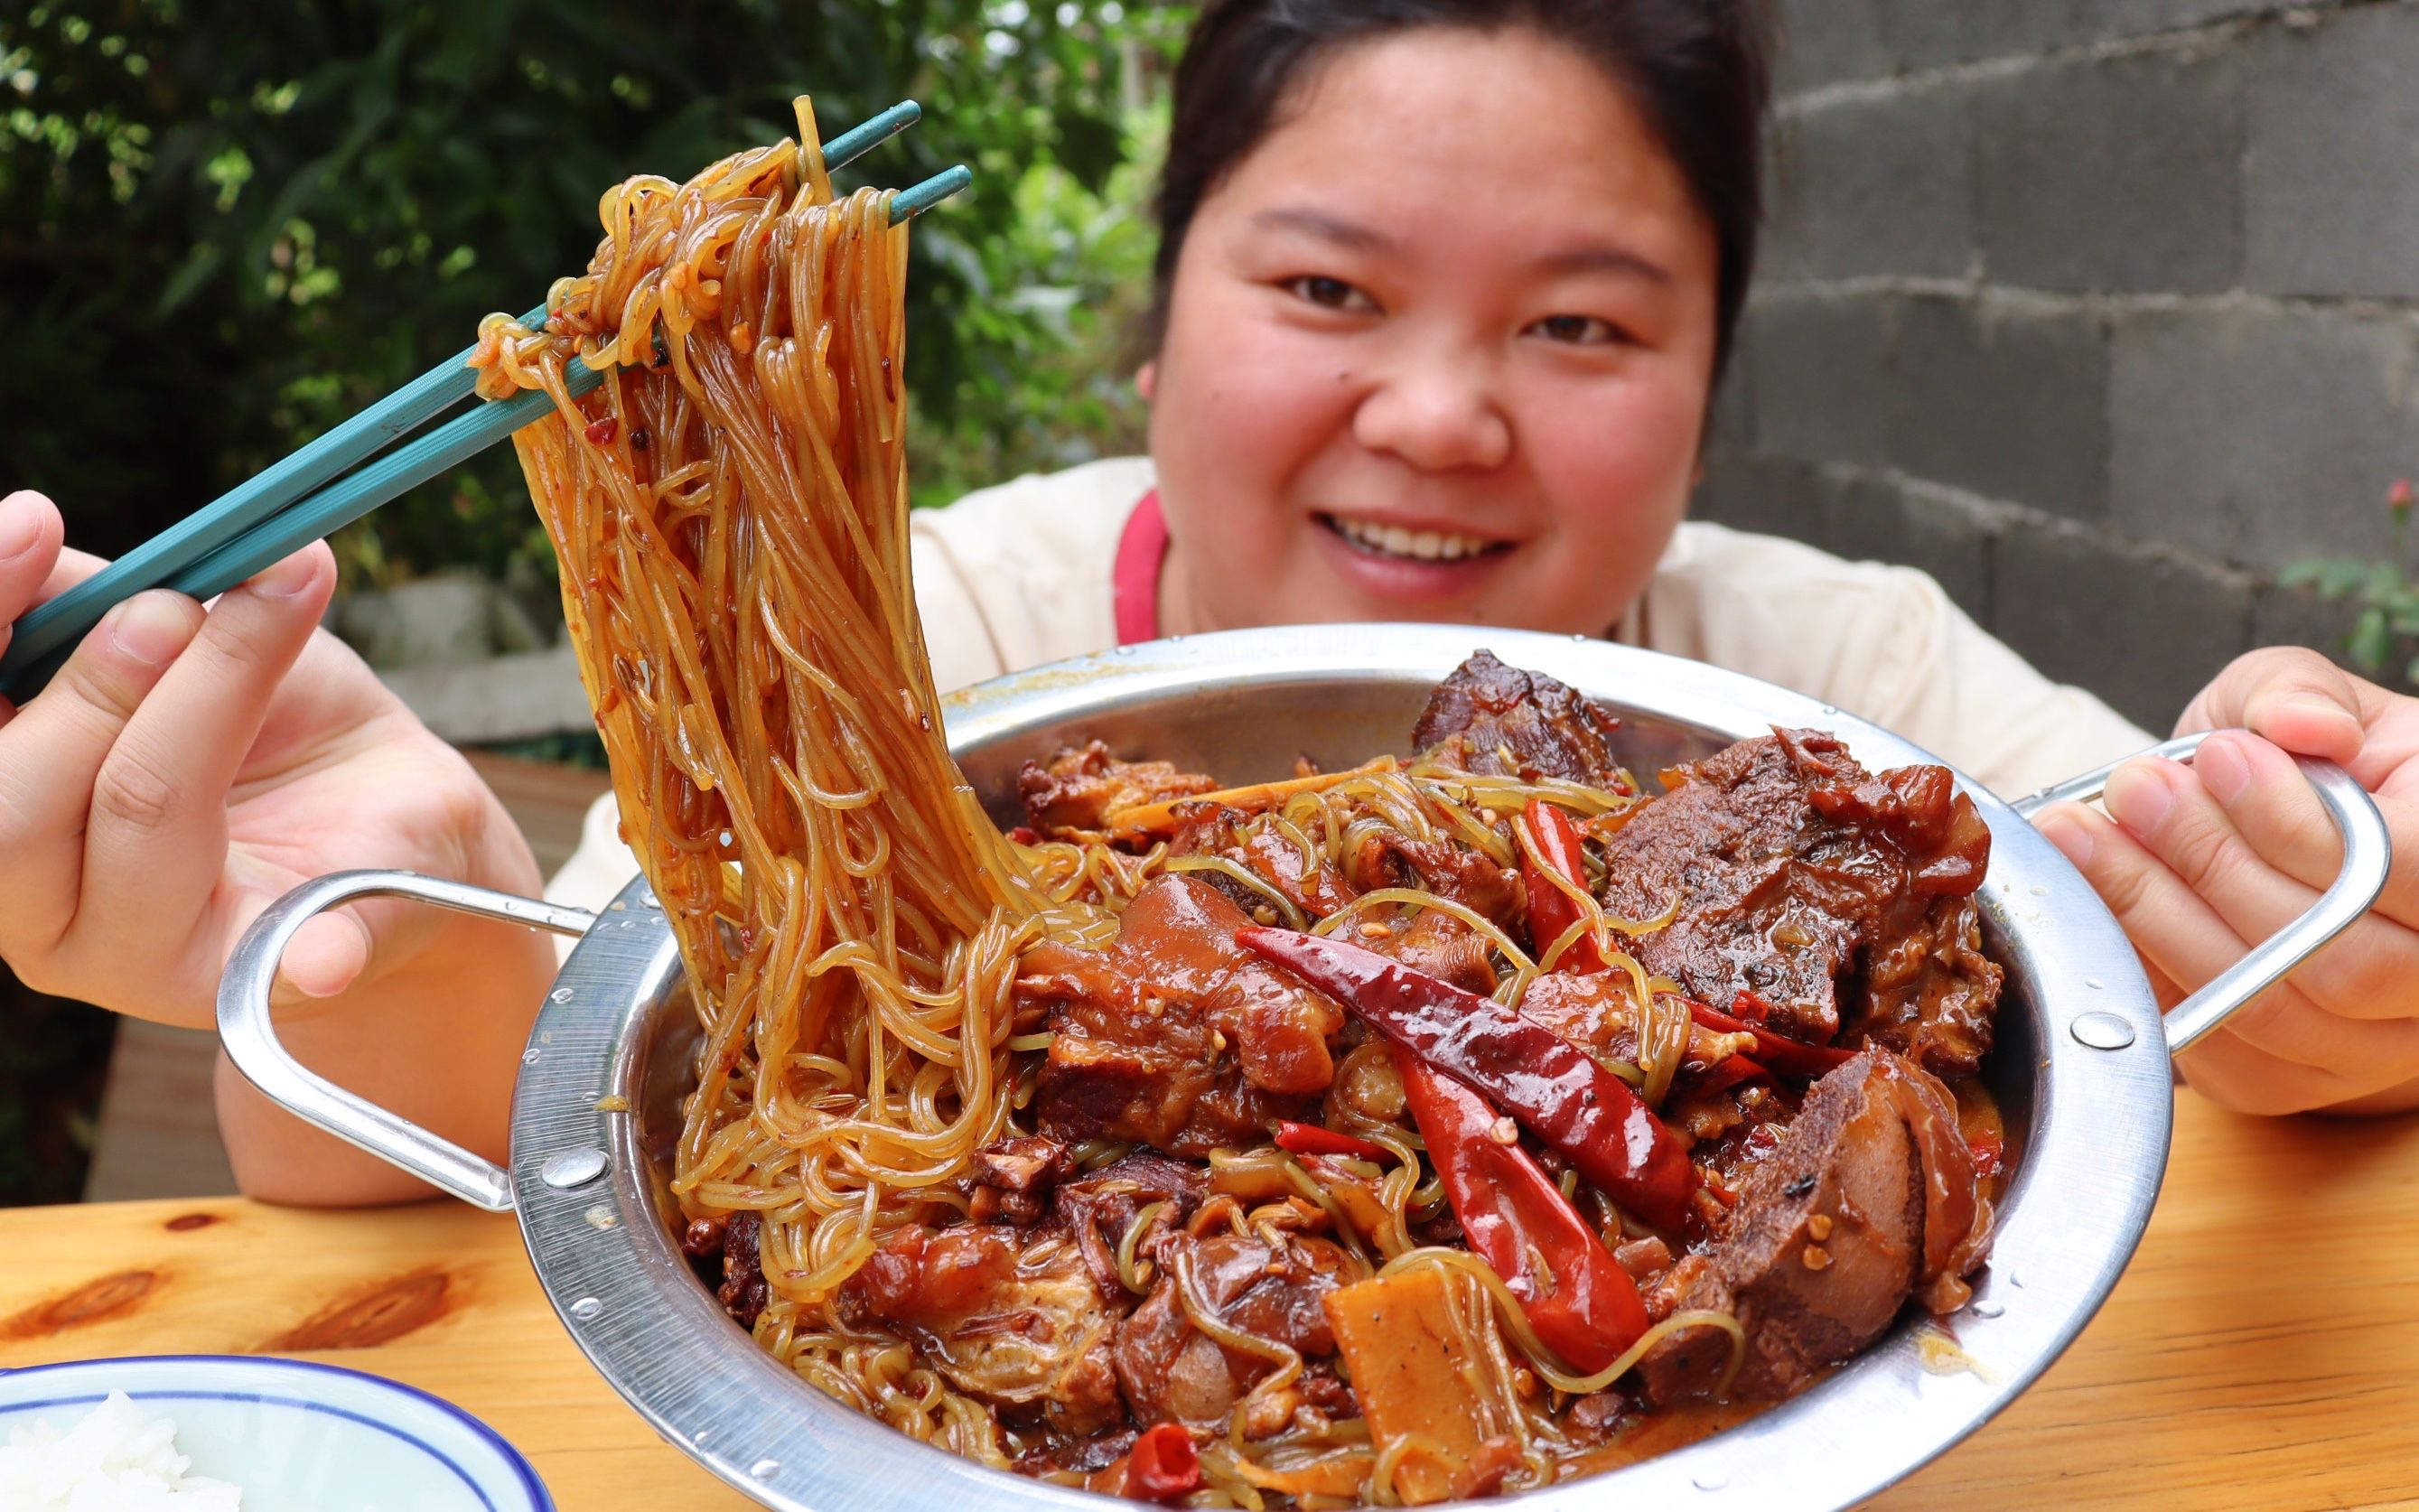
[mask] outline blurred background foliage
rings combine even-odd
[[[1152,239],[1144,211],[1163,80],[1190,12],[1130,0],[439,0],[282,5],[204,0],[51,0],[0,8],[0,309],[20,359],[0,368],[0,484],[44,488],[69,510],[75,544],[115,555],[470,342],[482,314],[536,306],[552,279],[582,268],[596,241],[599,193],[639,170],[683,178],[718,156],[794,132],[790,99],[809,91],[826,137],[901,97],[922,101],[926,120],[840,177],[902,186],[960,160],[975,169],[976,189],[918,224],[912,246],[909,381],[917,414],[912,463],[918,502],[1135,444],[1141,416],[1120,357],[1147,289]],[[383,583],[458,563],[495,572],[550,563],[511,455],[502,448],[382,510],[339,543],[351,582]]]
[[[380,394],[470,346],[482,315],[537,306],[553,278],[581,270],[596,243],[598,196],[637,171],[684,178],[717,157],[794,132],[792,96],[810,92],[826,137],[902,97],[923,102],[925,121],[839,177],[903,186],[961,160],[975,169],[975,189],[917,224],[910,284],[911,467],[918,502],[1138,444],[1140,422],[1124,347],[1145,301],[1153,240],[1143,208],[1162,131],[1162,87],[1190,11],[1129,0],[459,0],[286,4],[189,0],[0,0],[0,318],[16,360],[0,364],[0,488],[38,486],[62,502],[75,545],[112,556],[146,538]],[[112,1016],[26,992],[0,971],[0,1204],[73,1200],[82,1186]],[[510,450],[501,448],[384,508],[338,542],[350,585],[375,587],[457,564],[528,582],[552,568]]]

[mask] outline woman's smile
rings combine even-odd
[[[1446,604],[1476,597],[1487,579],[1502,570],[1518,544],[1491,536],[1420,523],[1393,522],[1375,517],[1316,512],[1312,517],[1329,569],[1373,598],[1415,605]]]

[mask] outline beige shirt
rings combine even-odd
[[[1904,735],[2004,795],[2025,794],[2145,747],[2151,738],[2086,691],[2049,681],[1968,618],[1930,577],[1910,568],[1842,560],[1800,544],[1694,521],[1681,525],[1641,601],[1616,628],[1615,640],[1741,671],[1828,702]],[[1111,573],[1123,525],[1153,478],[1148,458],[1118,458],[1023,479],[974,493],[946,509],[916,511],[910,523],[915,587],[938,687],[944,692],[1041,663],[1108,648],[1117,643]],[[547,889],[550,900],[597,909],[638,872],[634,856],[620,843],[610,794],[589,813],[579,848]]]

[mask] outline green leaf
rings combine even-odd
[[[2349,655],[2362,671],[2373,675],[2381,670],[2393,653],[2393,639],[2386,613],[2381,609],[2373,607],[2363,611],[2356,621],[2347,644]]]
[[[162,287],[155,308],[155,315],[163,317],[174,314],[197,293],[219,270],[224,260],[223,250],[213,241],[196,242],[184,260]]]

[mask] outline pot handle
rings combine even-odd
[[[593,914],[468,885],[400,871],[355,871],[331,874],[295,888],[264,911],[240,939],[222,978],[217,1011],[221,1040],[237,1069],[268,1097],[297,1116],[477,1207],[494,1211],[511,1211],[515,1201],[507,1171],[318,1076],[293,1058],[279,1042],[272,1021],[271,993],[281,958],[295,933],[313,917],[355,900],[373,897],[408,897],[460,912],[573,935],[585,933],[596,921]]]
[[[2252,949],[2164,1016],[2164,1027],[2171,1056],[2189,1048],[2341,933],[2368,910],[2384,888],[2392,860],[2392,839],[2380,811],[2356,779],[2334,763],[2296,755],[2295,760],[2343,841],[2343,861],[2335,880],[2303,914]],[[2101,796],[2109,777],[2129,756],[2017,800],[2011,807],[2028,821],[2050,804],[2064,801],[2089,802]],[[2159,756],[2189,764],[2210,731],[2168,740],[2136,755]]]

